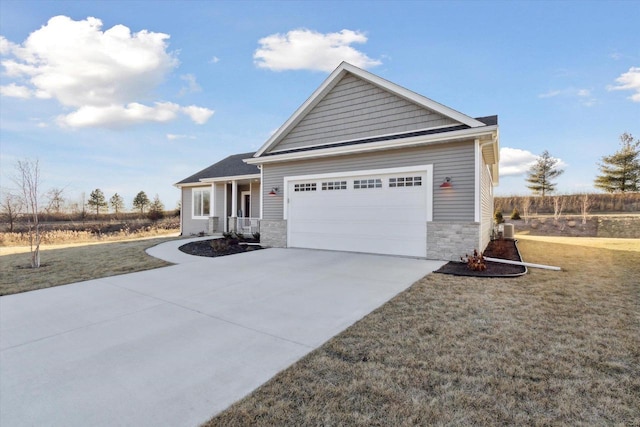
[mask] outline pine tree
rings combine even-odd
[[[136,209],[140,210],[140,213],[143,214],[146,207],[150,205],[150,201],[149,199],[144,191],[140,191],[135,197],[133,201],[133,205]]]
[[[91,192],[87,203],[91,207],[95,208],[96,212],[96,216],[98,216],[101,208],[104,208],[108,206],[103,192],[99,189],[95,189],[95,190]]]
[[[110,199],[109,203],[114,211],[116,217],[119,215],[117,214],[123,210],[124,210],[124,199],[117,193],[115,193]]]
[[[528,170],[526,181],[530,184],[526,186],[535,193],[533,194],[539,194],[544,197],[546,193],[555,191],[556,184],[551,181],[561,175],[565,171],[557,168],[559,160],[552,157],[546,149],[538,158],[535,164]]]
[[[160,200],[158,195],[156,194],[152,203],[151,203],[148,215],[148,218],[152,220],[152,221],[156,221],[164,217],[164,206]]]
[[[602,163],[599,164],[601,175],[598,175],[595,180],[595,187],[610,193],[618,192],[622,193],[640,191],[640,140],[635,140],[631,134],[627,133],[623,133],[620,137],[620,142],[621,148],[612,155],[602,157]]]

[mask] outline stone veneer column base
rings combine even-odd
[[[480,223],[472,222],[438,221],[438,222],[427,222],[427,258],[454,261],[460,261],[460,258],[466,254],[472,254],[474,249],[483,250],[485,248],[478,248],[480,232]]]
[[[260,220],[260,239],[261,245],[271,247],[283,248],[287,247],[287,220]]]
[[[215,233],[219,231],[218,227],[219,225],[219,218],[217,217],[209,217],[208,226],[208,233],[211,234]]]

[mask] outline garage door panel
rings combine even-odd
[[[418,256],[415,254],[422,250],[426,237],[409,239],[400,236],[394,237],[388,237],[383,240],[376,236],[352,234],[348,236],[335,234],[321,233],[301,233],[298,237],[298,244],[294,247],[302,247],[316,249],[335,250],[399,255],[404,256]]]
[[[289,246],[322,249],[352,251],[425,257],[426,253],[426,228],[428,203],[427,196],[427,173],[412,173],[411,176],[422,176],[422,185],[414,187],[390,187],[388,178],[393,175],[367,175],[365,179],[381,179],[382,188],[354,188],[353,181],[359,177],[339,177],[331,180],[347,182],[346,189],[334,190],[322,190],[322,180],[289,181],[288,230]],[[302,183],[316,183],[316,191],[294,191],[295,185]]]

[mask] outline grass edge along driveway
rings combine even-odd
[[[636,252],[574,246],[524,240],[519,245],[526,261],[563,266],[562,272],[531,269],[528,275],[515,279],[479,279],[431,274],[318,349],[277,375],[264,385],[208,422],[206,426],[283,425],[419,425],[442,424],[467,425],[640,425],[640,284],[640,254]]]
[[[172,265],[167,262],[147,255],[145,250],[160,243],[176,239],[176,237],[161,237],[139,240],[112,242],[45,250],[41,251],[41,267],[37,269],[30,269],[29,264],[30,256],[29,252],[4,255],[0,256],[0,295],[6,295],[68,284],[76,282],[147,270]]]

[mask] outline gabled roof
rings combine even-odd
[[[242,161],[253,156],[254,152],[238,154],[229,156],[226,158],[218,162],[175,184],[176,186],[180,186],[184,184],[199,183],[202,179],[219,178],[223,178],[250,175],[259,175],[261,170],[255,165],[251,165]]]
[[[488,126],[484,123],[398,85],[343,61],[321,85],[272,136],[253,156],[258,158],[282,141],[296,126],[338,83],[346,74],[350,73],[359,78],[399,97],[440,114],[470,128]]]

